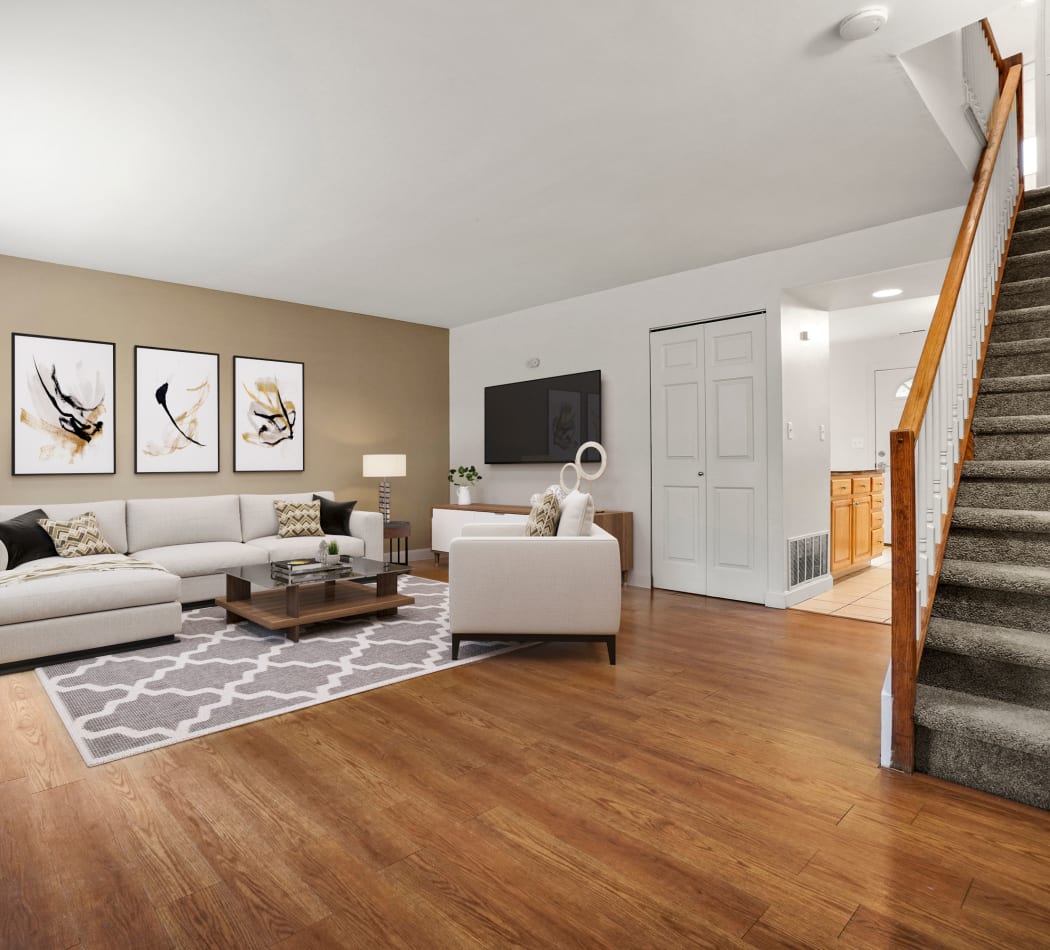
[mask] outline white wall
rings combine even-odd
[[[969,123],[964,112],[962,37],[961,31],[957,30],[902,54],[899,58],[928,110],[967,171],[971,171],[977,167],[983,147]]]
[[[781,341],[782,353],[784,437],[783,480],[785,488],[784,511],[784,534],[787,539],[829,530],[829,513],[827,493],[797,491],[795,487],[804,484],[826,484],[830,467],[830,452],[829,323],[829,313],[809,307],[786,293],[781,305]],[[799,339],[802,332],[808,333],[808,341]],[[787,436],[788,422],[792,428],[792,437]]]
[[[603,375],[603,441],[611,457],[606,475],[594,485],[598,506],[634,511],[635,565],[628,582],[647,587],[650,582],[650,455],[648,339],[649,329],[753,311],[767,310],[769,448],[769,603],[783,602],[786,519],[795,526],[795,511],[815,512],[827,503],[826,477],[785,481],[785,406],[798,420],[811,393],[800,385],[809,357],[798,358],[794,345],[781,340],[795,331],[782,330],[781,308],[783,289],[948,257],[963,209],[952,209],[800,246],[676,274],[534,308],[452,329],[450,340],[450,465],[477,464],[484,474],[478,497],[493,503],[527,503],[528,496],[558,478],[558,465],[483,466],[483,391],[485,386],[599,368]],[[525,365],[532,356],[543,361],[535,370]],[[808,457],[799,463],[808,469],[814,462]],[[797,310],[787,323],[804,318]]]
[[[925,338],[924,332],[901,336],[897,335],[886,338],[837,342],[833,339],[830,346],[831,438],[831,469],[844,471],[873,468],[875,461],[875,438],[874,374],[876,370],[916,366]],[[861,439],[864,446],[855,449],[851,444],[853,439]]]

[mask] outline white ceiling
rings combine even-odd
[[[968,0],[933,0],[893,6],[891,22],[876,37],[846,45],[833,34],[837,21],[863,4],[832,0],[764,4],[655,0],[383,0],[182,0],[175,2],[53,0],[6,4],[0,24],[0,109],[5,137],[0,162],[0,253],[448,326],[554,300],[962,204],[970,187],[967,177],[893,55],[980,17],[989,4]]]
[[[938,298],[937,295],[870,303],[866,305],[834,311],[829,314],[829,339],[832,344],[843,342],[883,339],[903,334],[921,333],[923,338],[929,328]]]
[[[901,295],[891,299],[895,304],[910,299],[937,296],[940,292],[949,263],[949,259],[940,259],[885,271],[852,276],[832,281],[791,289],[790,293],[804,303],[819,310],[835,311],[858,308],[864,309],[881,303],[871,296],[875,291],[890,288],[901,289]]]

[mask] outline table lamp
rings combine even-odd
[[[390,502],[391,492],[389,478],[396,477],[405,477],[407,468],[405,454],[370,454],[363,456],[363,476],[367,478],[380,478],[379,495],[379,508],[385,522],[389,522],[391,507]]]

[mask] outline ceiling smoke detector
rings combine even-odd
[[[884,7],[878,6],[863,9],[841,21],[838,28],[840,36],[845,40],[850,41],[862,39],[870,36],[877,32],[886,22],[888,18],[888,10]]]

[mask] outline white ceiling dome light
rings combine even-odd
[[[863,9],[841,21],[838,28],[840,36],[845,40],[850,41],[862,39],[870,36],[877,32],[886,22],[888,18],[888,10],[880,5]]]

